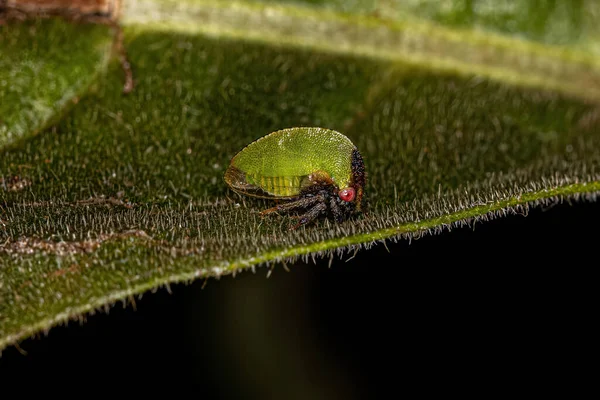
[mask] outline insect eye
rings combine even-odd
[[[349,188],[345,188],[339,191],[338,195],[340,199],[346,202],[350,202],[354,200],[355,196],[355,192],[354,188],[350,187]]]

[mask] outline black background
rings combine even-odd
[[[491,392],[522,382],[531,383],[541,375],[566,377],[576,371],[582,380],[591,371],[581,365],[590,355],[591,344],[596,341],[598,225],[600,221],[600,204],[582,202],[529,210],[528,216],[509,216],[417,240],[378,245],[348,261],[336,261],[328,269],[328,260],[292,265],[288,273],[279,265],[267,280],[265,268],[207,282],[171,286],[172,294],[163,288],[136,301],[136,310],[118,303],[109,312],[89,316],[83,325],[73,322],[66,327],[54,327],[48,335],[22,341],[20,347],[27,355],[10,346],[0,357],[0,380],[9,384],[14,378],[26,376],[29,382],[48,377],[99,382],[106,387],[118,382],[150,389],[161,386],[194,388],[196,397],[209,398],[363,398],[381,392],[403,392],[409,387],[425,393],[435,387],[468,389],[488,381]],[[19,387],[22,395],[30,388]]]

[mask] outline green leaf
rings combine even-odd
[[[359,12],[355,14],[309,7],[248,3],[138,1],[124,12],[125,42],[137,85],[129,95],[122,94],[122,73],[116,61],[92,91],[51,128],[0,152],[0,349],[19,340],[90,311],[170,283],[221,276],[254,267],[303,258],[349,254],[383,240],[392,240],[441,231],[451,226],[491,218],[560,199],[595,198],[598,191],[600,63],[590,52],[476,30],[439,26],[411,17],[386,20]],[[232,194],[221,179],[231,157],[250,141],[280,128],[309,125],[341,130],[358,146],[366,162],[368,214],[340,225],[327,220],[290,232],[291,219],[287,216],[260,218],[257,213],[272,204]],[[54,22],[37,22],[50,31]],[[31,110],[23,105],[17,114]]]
[[[98,25],[73,25],[64,23],[58,20],[50,20],[43,24],[33,22],[0,24],[0,148],[23,138],[35,134],[55,120],[74,104],[101,72],[105,70],[109,62],[112,43],[112,36],[107,27]]]
[[[521,0],[498,3],[490,0],[447,0],[442,4],[437,0],[387,0],[383,1],[371,0],[363,1],[341,0],[256,0],[256,2],[270,4],[283,3],[322,7],[322,9],[354,14],[369,15],[382,19],[401,21],[410,21],[416,18],[455,28],[483,29],[489,33],[497,33],[555,45],[567,45],[586,51],[598,52],[597,42],[600,37],[600,28],[597,23],[600,15],[600,4],[594,0],[575,0],[567,1],[545,0]]]

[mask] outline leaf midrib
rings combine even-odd
[[[360,56],[410,64],[438,71],[466,76],[478,75],[516,85],[556,90],[580,98],[594,100],[600,99],[600,61],[585,52],[557,46],[551,46],[488,32],[474,32],[438,26],[426,21],[389,21],[365,15],[349,15],[333,11],[288,5],[271,5],[241,2],[229,2],[225,4],[211,0],[190,0],[179,2],[169,0],[159,6],[149,0],[140,0],[125,7],[123,14],[124,29],[140,32],[166,30],[170,32],[191,33],[264,43],[271,46],[291,46],[344,55]]]

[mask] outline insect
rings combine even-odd
[[[366,181],[366,172],[362,157],[355,145],[344,135],[334,130],[316,127],[294,127],[273,132],[249,144],[233,157],[223,178],[232,190],[240,194],[261,198],[281,200],[280,204],[261,212],[261,216],[274,212],[291,212],[305,210],[302,214],[296,217],[299,221],[292,229],[311,222],[318,217],[332,214],[336,221],[340,222],[360,212],[363,207],[363,192]]]

